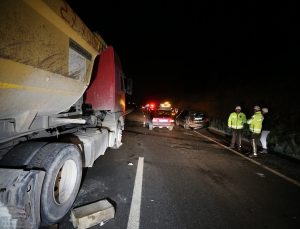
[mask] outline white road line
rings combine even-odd
[[[230,148],[218,142],[213,139],[202,134],[196,131],[194,131],[194,132],[207,139],[214,142],[219,145],[223,147],[244,158],[252,162],[253,163],[258,165],[269,171],[286,180],[294,184],[299,187],[300,187],[300,183],[297,181],[284,175],[283,174],[268,167],[259,162],[252,159]]]
[[[139,157],[137,168],[132,198],[129,216],[127,227],[127,229],[139,229],[140,219],[140,211],[142,192],[143,173],[144,159],[143,157]]]

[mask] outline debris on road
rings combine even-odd
[[[71,211],[70,220],[74,227],[74,228],[79,229],[84,229],[89,228],[98,224],[101,226],[111,219],[114,218],[115,214],[115,209],[113,205],[105,199],[106,200],[101,200],[93,203],[76,208]]]
[[[256,173],[257,175],[261,177],[265,177],[266,176],[262,173]]]

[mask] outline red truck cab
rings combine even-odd
[[[93,110],[108,110],[114,112],[121,111],[123,114],[125,111],[125,96],[124,77],[120,60],[114,50],[111,46],[104,50],[99,59],[94,60],[99,62],[95,65],[96,67],[93,71],[90,87],[87,89],[86,94],[85,102],[92,105]]]

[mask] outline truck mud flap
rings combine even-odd
[[[39,228],[40,224],[40,201],[41,189],[43,182],[45,172],[36,170],[25,171],[21,169],[6,169],[0,168],[0,216],[1,228],[23,228],[27,229],[35,228]]]

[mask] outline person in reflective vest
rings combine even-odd
[[[240,150],[241,150],[242,146],[241,138],[242,134],[243,126],[244,128],[244,123],[246,123],[246,116],[242,111],[241,113],[241,108],[240,106],[236,106],[235,111],[230,114],[228,120],[228,126],[231,130],[232,128],[232,136],[231,141],[230,148],[235,148],[236,143],[237,145],[237,149]]]
[[[270,132],[270,120],[265,118],[267,113],[268,113],[268,108],[262,108],[262,111],[261,109],[264,118],[262,128],[260,140],[262,147],[262,151],[261,149],[260,153],[268,153],[267,148],[267,138]]]
[[[260,139],[260,135],[261,133],[263,120],[264,118],[261,112],[261,110],[259,106],[254,106],[254,113],[251,118],[247,121],[247,124],[249,124],[249,129],[251,133],[251,140],[252,154],[248,155],[251,157],[257,157],[257,146]]]

